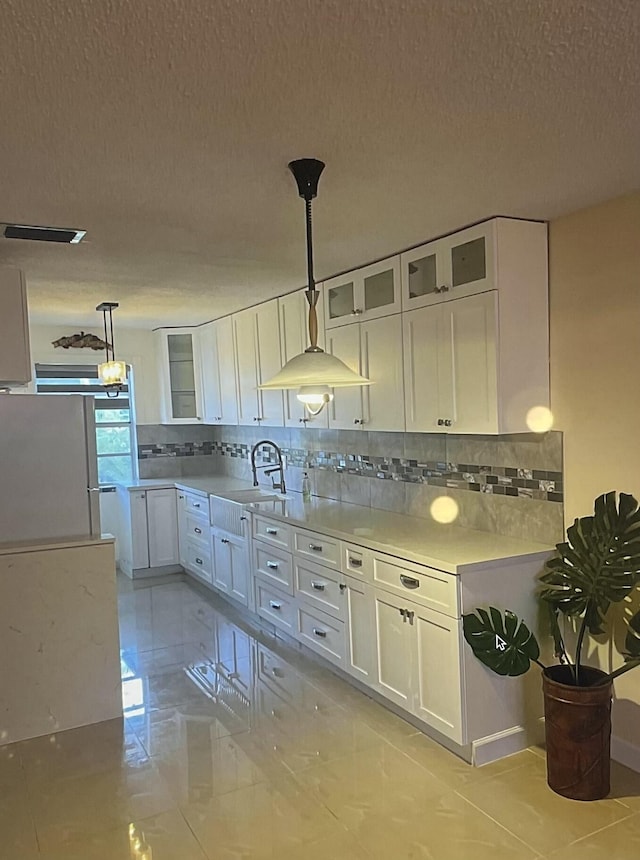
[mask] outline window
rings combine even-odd
[[[104,388],[98,383],[97,365],[52,365],[36,364],[36,393],[49,395],[72,394],[92,395],[95,399],[96,440],[99,484],[106,484],[132,480],[135,476],[136,457],[135,430],[130,401],[131,371],[128,367],[128,386],[115,397],[108,397]]]

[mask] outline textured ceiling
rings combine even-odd
[[[328,162],[315,206],[316,268],[319,279],[496,213],[547,219],[640,187],[640,2],[633,0],[183,0],[1,0],[0,11],[0,220],[84,228],[88,238],[79,246],[46,245],[0,239],[0,263],[18,264],[27,271],[34,320],[86,325],[95,320],[94,306],[101,300],[120,301],[119,325],[196,324],[305,284],[303,206],[285,164],[294,157],[318,157]]]

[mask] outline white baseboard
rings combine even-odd
[[[522,726],[516,726],[493,735],[483,737],[472,743],[473,764],[479,767],[507,756],[512,755],[540,741],[540,726],[536,725],[528,729]]]
[[[611,740],[611,758],[616,761],[635,771],[640,772],[640,746],[612,735]]]

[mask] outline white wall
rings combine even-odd
[[[160,400],[159,377],[153,332],[147,330],[123,328],[115,331],[117,357],[129,363],[133,367],[134,385],[135,415],[137,424],[160,424]],[[85,364],[99,363],[104,360],[104,353],[85,349],[73,349],[53,348],[52,342],[63,336],[73,334],[78,330],[71,326],[60,326],[30,325],[32,359],[34,363]],[[91,330],[100,337],[103,336],[100,323]]]

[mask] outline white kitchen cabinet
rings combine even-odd
[[[180,557],[178,535],[178,514],[176,502],[176,493],[174,489],[154,489],[144,490],[119,487],[117,491],[118,519],[117,524],[120,568],[129,576],[133,578],[176,572],[180,570]]]
[[[232,317],[234,344],[237,366],[238,410],[238,423],[242,425],[279,426],[284,425],[283,397],[282,391],[260,391],[257,386],[267,381],[281,369],[278,304],[277,299],[236,313]]]
[[[404,431],[405,427],[404,406],[404,384],[402,342],[402,322],[399,313],[356,325],[338,327],[327,332],[327,347],[329,352],[344,361],[350,368],[372,380],[372,385],[334,389],[334,398],[329,407],[329,426],[334,429],[354,429],[361,428],[373,430]]]
[[[236,362],[234,347],[232,318],[228,316],[208,324],[198,329],[197,334],[202,392],[202,421],[208,424],[238,424],[238,402]]]
[[[282,366],[293,357],[302,353],[309,346],[308,323],[309,308],[305,289],[284,296],[278,299],[280,330],[281,360]],[[308,425],[315,427],[328,427],[328,417],[327,410],[323,410],[318,416],[311,416],[297,399],[295,390],[287,390],[283,392],[284,402],[284,420],[285,426],[297,427]],[[320,297],[316,306],[318,321],[318,346],[324,349],[325,344],[324,331],[324,308]]]
[[[32,364],[31,360],[26,285],[23,273],[16,268],[0,268],[0,385],[24,385],[32,380]]]
[[[496,329],[498,310],[498,299],[496,290],[403,314],[404,367],[406,400],[406,426],[408,431],[471,433],[490,433],[509,432],[502,428],[498,388],[498,371],[499,349]],[[510,393],[505,388],[500,395],[507,399]]]
[[[395,256],[326,281],[323,286],[325,309],[325,328],[329,329],[351,323],[370,320],[399,312],[401,308],[400,281],[400,256]]]
[[[195,423],[202,420],[200,371],[194,329],[189,328],[183,329],[160,329],[155,332],[160,374],[162,424],[178,424]]]
[[[413,701],[412,651],[414,636],[406,615],[407,600],[376,588],[374,597],[375,613],[375,642],[377,650],[377,687],[384,696],[408,711],[412,711]]]
[[[249,557],[247,540],[218,529],[211,530],[214,557],[213,564],[213,585],[222,592],[246,606],[248,605],[249,577]]]
[[[352,576],[344,576],[344,597],[346,601],[346,648],[345,671],[369,686],[374,686],[376,682],[375,611],[372,586]]]
[[[159,489],[146,491],[147,525],[148,533],[149,567],[161,567],[167,565],[174,565],[179,563],[176,493],[174,489]]]

